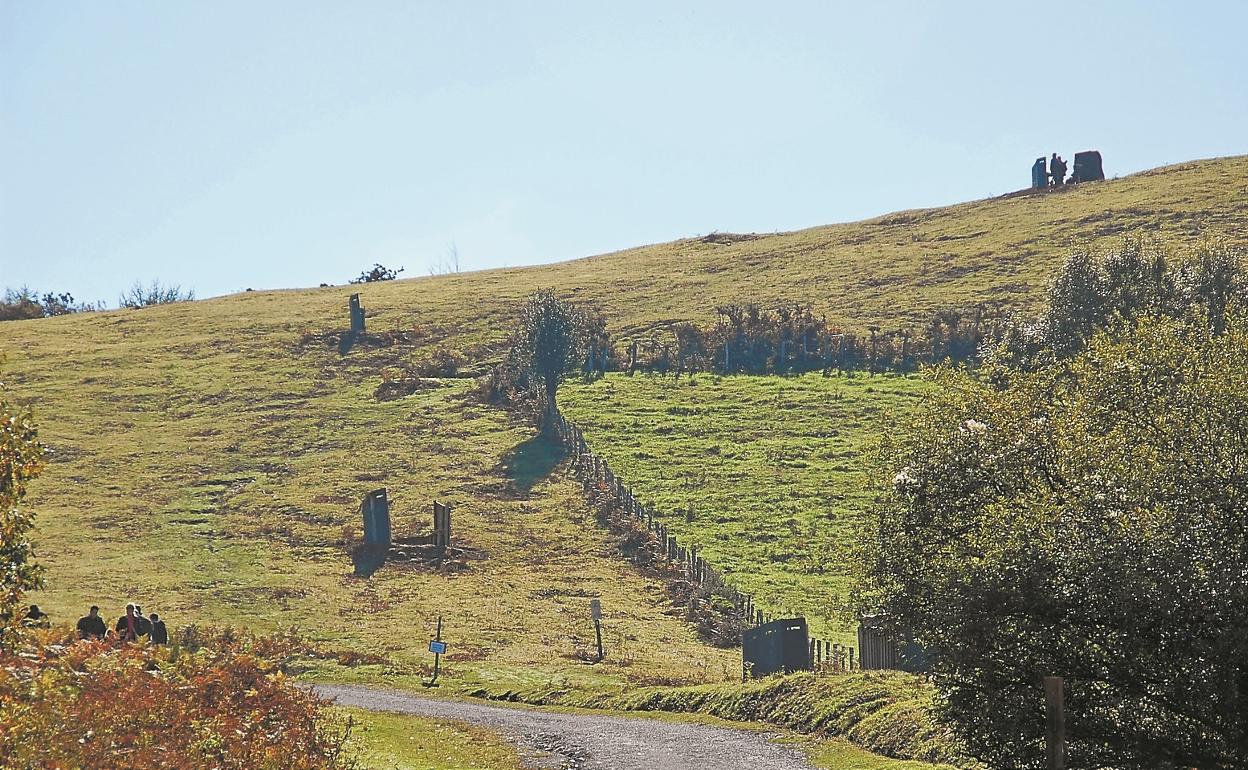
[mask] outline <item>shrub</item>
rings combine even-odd
[[[553,414],[556,409],[556,395],[558,387],[570,372],[580,365],[591,348],[605,337],[605,322],[600,317],[588,314],[568,302],[559,299],[552,290],[540,290],[531,295],[521,310],[517,328],[512,335],[506,367],[512,371],[499,376],[500,384],[530,388],[545,414]]]
[[[41,295],[27,287],[16,289],[6,289],[3,299],[0,299],[0,321],[33,319],[100,310],[104,309],[103,303],[93,304],[76,302],[72,294],[47,292]]]
[[[375,264],[371,269],[363,271],[358,277],[349,281],[352,284],[359,284],[395,280],[400,273],[404,272],[405,268],[401,267],[396,270],[388,268],[380,264]]]
[[[1245,539],[1248,480],[1248,324],[1233,311],[1217,324],[1202,311],[1187,320],[1139,315],[1115,337],[1096,332],[1076,357],[1000,378],[948,371],[937,373],[941,387],[898,432],[886,434],[877,473],[879,501],[861,532],[858,599],[861,609],[880,613],[898,634],[910,629],[929,656],[943,711],[976,756],[997,767],[1044,767],[1043,675],[1065,677],[1070,768],[1243,767],[1248,747],[1248,543]]]
[[[119,297],[119,308],[137,309],[145,307],[193,300],[195,296],[194,291],[189,289],[184,291],[179,285],[163,285],[158,281],[154,281],[146,287],[136,281],[129,291]]]
[[[185,770],[344,770],[355,765],[344,749],[351,725],[332,717],[316,697],[292,684],[271,656],[284,642],[244,635],[197,650],[95,641],[75,641],[57,632],[40,632],[39,638],[28,639],[16,653],[0,653],[0,767],[71,767],[86,770],[123,770],[158,767]]]
[[[34,512],[20,508],[29,481],[38,476],[44,465],[44,452],[30,413],[19,408],[8,399],[4,385],[0,382],[0,650],[13,643],[18,609],[24,594],[41,586],[41,569],[33,560],[34,552],[27,536],[34,525]]]

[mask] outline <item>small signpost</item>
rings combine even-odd
[[[435,663],[432,678],[424,685],[428,687],[436,686],[440,670],[440,657],[447,652],[447,643],[441,640],[442,628],[443,622],[442,615],[438,617],[435,639],[429,642],[429,651],[435,655]]]
[[[602,610],[599,598],[593,598],[590,602],[591,616],[595,627],[597,651],[597,661],[600,662],[604,659],[604,654],[601,629]]]

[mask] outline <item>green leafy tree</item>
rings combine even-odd
[[[1103,252],[1081,249],[1073,251],[1048,288],[1046,309],[1036,318],[1013,318],[987,346],[985,360],[1017,369],[1033,369],[1077,355],[1099,330],[1115,332],[1130,328],[1143,315],[1161,315],[1206,323],[1214,332],[1221,332],[1229,308],[1248,299],[1248,271],[1244,251],[1220,240],[1208,240],[1175,258],[1161,243],[1128,237],[1115,248]]]
[[[945,716],[975,756],[995,767],[1044,768],[1043,675],[1066,678],[1070,768],[1248,768],[1248,456],[1248,324],[1233,310],[1218,328],[1208,317],[1170,318],[1143,315],[1116,337],[1098,332],[1076,358],[1009,375],[1006,387],[993,386],[992,379],[943,368],[934,375],[942,387],[900,430],[886,435],[877,463],[878,500],[861,534],[856,595],[859,610],[879,614],[895,633],[911,632],[928,653]]]
[[[41,569],[33,560],[34,553],[27,536],[35,521],[32,513],[20,507],[28,482],[39,474],[43,466],[43,450],[30,414],[11,401],[4,387],[0,382],[0,646],[7,646],[11,643],[23,594],[41,586]]]
[[[581,311],[571,303],[559,299],[551,289],[536,291],[528,300],[522,309],[517,330],[513,336],[509,361],[517,373],[516,380],[529,386],[539,400],[543,415],[543,425],[550,425],[548,418],[556,409],[556,397],[558,388],[568,374],[577,370],[585,358],[589,343],[604,333],[598,320]]]

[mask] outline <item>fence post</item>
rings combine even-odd
[[[1064,684],[1063,677],[1045,676],[1043,682],[1046,704],[1046,737],[1048,766],[1049,770],[1065,770]]]

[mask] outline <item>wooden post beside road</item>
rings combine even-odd
[[[1046,722],[1047,766],[1049,770],[1065,770],[1065,760],[1064,689],[1064,681],[1062,677],[1046,676],[1043,680],[1047,718]]]

